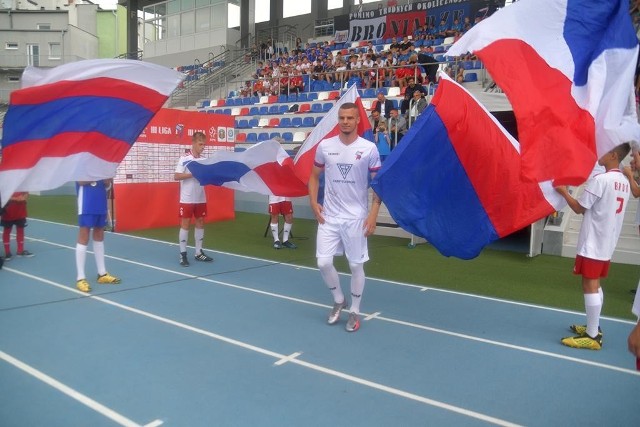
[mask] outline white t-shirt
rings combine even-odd
[[[368,189],[370,172],[376,172],[381,166],[380,157],[375,144],[359,136],[353,143],[346,145],[341,142],[338,135],[319,142],[315,157],[315,165],[324,168],[325,176],[323,215],[346,219],[365,219],[368,214]]]
[[[630,192],[630,184],[626,178],[619,169],[612,169],[605,173],[597,175],[589,180],[584,191],[577,201],[586,209],[578,238],[577,253],[582,256],[597,260],[610,260],[615,249],[621,230]]]
[[[180,180],[180,203],[194,204],[197,203],[206,203],[206,197],[204,189],[196,179],[192,177],[184,180]],[[194,160],[194,156],[190,150],[186,155],[182,156],[179,160],[175,170],[176,173],[182,173],[189,172],[185,165]],[[205,158],[202,154],[199,159]]]

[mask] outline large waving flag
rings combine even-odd
[[[521,160],[518,143],[463,87],[443,75],[431,104],[417,119],[397,147],[393,150],[372,182],[373,189],[382,199],[395,221],[406,231],[425,238],[444,255],[467,259],[475,258],[486,244],[518,230],[550,214],[565,204],[562,198],[553,188],[549,181],[541,184],[521,179]]]
[[[355,103],[358,107],[360,114],[360,121],[358,127],[358,134],[362,137],[374,142],[373,134],[366,111],[363,106],[356,85],[352,85],[348,89],[317,125],[301,146],[294,160],[296,172],[301,181],[307,184],[312,170],[317,145],[323,140],[338,135],[339,131],[338,116],[338,111],[341,105],[348,102]]]
[[[117,168],[142,130],[184,77],[181,73],[154,64],[131,60],[87,60],[67,64],[50,69],[27,68],[22,75],[22,89],[11,92],[9,108],[4,120],[2,147],[2,160],[0,164],[0,197],[4,205],[15,191],[38,191],[56,188],[70,180],[92,181],[114,177]]]
[[[225,187],[246,192],[255,192],[267,195],[294,197],[304,196],[308,194],[307,186],[299,180],[295,173],[292,159],[276,140],[267,140],[254,145],[242,152],[215,151],[211,157],[191,162],[186,166],[202,186],[208,184]]]
[[[523,175],[539,182],[553,178],[557,184],[578,185],[585,181],[598,158],[623,142],[640,141],[640,129],[636,115],[633,81],[638,51],[638,43],[629,13],[629,0],[582,1],[578,0],[520,0],[494,14],[474,27],[449,49],[447,55],[456,56],[472,51],[483,61],[492,77],[504,91],[512,104],[518,125],[519,139],[522,145]]]

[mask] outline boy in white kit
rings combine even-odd
[[[203,262],[212,262],[213,258],[209,257],[203,252],[202,247],[204,236],[204,220],[207,215],[206,195],[203,188],[200,184],[187,169],[187,164],[197,158],[203,158],[203,153],[206,143],[206,137],[204,133],[200,132],[195,132],[192,137],[192,148],[183,156],[181,156],[175,170],[174,179],[180,181],[180,202],[179,209],[180,225],[179,236],[180,258],[180,265],[184,267],[189,266],[187,255],[187,243],[191,218],[193,217],[195,222],[194,239],[195,237],[195,260]]]
[[[630,192],[630,183],[619,168],[620,163],[629,153],[631,146],[625,142],[604,155],[598,160],[598,164],[605,167],[606,172],[595,176],[587,182],[586,188],[578,200],[569,195],[566,187],[555,188],[567,201],[573,211],[584,216],[578,239],[577,252],[573,274],[581,274],[587,321],[587,325],[571,325],[570,329],[578,335],[561,339],[562,344],[576,348],[598,350],[602,349],[602,332],[599,326],[600,315],[603,304],[603,294],[600,284],[600,278],[607,277],[610,261],[619,237]]]
[[[368,196],[369,178],[375,174],[381,166],[379,154],[375,144],[357,135],[357,127],[360,120],[359,110],[354,103],[344,103],[339,110],[339,135],[322,141],[318,144],[313,168],[309,182],[309,195],[311,207],[318,221],[316,257],[321,276],[333,295],[334,304],[327,321],[331,325],[338,322],[342,309],[347,308],[347,301],[341,289],[338,273],[333,264],[333,256],[345,253],[351,270],[351,305],[346,330],[350,332],[356,331],[360,325],[359,319],[360,303],[365,283],[363,264],[368,260],[367,237],[375,231],[377,217],[381,202],[374,192],[371,210],[368,209]],[[325,186],[323,205],[318,204],[319,179],[323,169]]]

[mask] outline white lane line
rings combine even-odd
[[[86,294],[87,298],[107,304],[132,313],[136,314],[173,326],[226,343],[279,360],[290,358],[287,361],[313,370],[398,396],[473,418],[492,423],[496,425],[514,427],[518,425],[511,422],[442,402],[381,384],[308,362],[282,354],[196,327],[142,310],[106,299],[95,295]],[[75,291],[67,286],[29,274],[21,272],[17,273],[41,282],[66,290]]]
[[[163,423],[163,421],[161,420],[155,420],[149,423],[144,425],[143,427],[158,427],[162,425]]]
[[[437,288],[424,285],[419,285],[372,277],[367,277],[368,280],[374,280],[378,282],[405,287],[414,288],[421,292],[432,291],[463,296],[501,303],[550,311],[584,316],[584,313],[572,310],[562,309],[540,305],[509,300],[444,289]],[[274,266],[279,265],[292,267],[298,269],[303,269],[319,271],[317,268],[292,264],[250,256],[209,249],[206,249],[212,252],[240,258],[264,262]],[[169,246],[177,246],[177,244],[150,238],[119,233],[115,236],[147,241]],[[64,227],[77,229],[77,226],[39,219],[33,218],[29,218],[29,220]],[[636,325],[634,321],[606,316],[601,316],[601,319],[632,325]],[[36,241],[41,241],[45,243],[70,249],[75,250],[75,246],[73,247],[52,242],[45,239],[39,239]],[[131,261],[108,255],[104,255],[109,258],[127,262]],[[350,276],[350,274],[339,272],[338,274],[345,276]],[[181,274],[171,270],[165,270],[177,274]],[[32,239],[29,237],[24,237],[28,240]],[[152,268],[156,268],[150,265],[146,265]]]
[[[431,327],[415,323],[379,316],[374,313],[370,315],[380,320],[414,328],[447,335],[492,345],[564,360],[580,364],[592,366],[633,375],[640,376],[640,371],[623,368],[616,366],[572,357],[559,354],[511,344],[464,334]],[[328,305],[275,293],[261,290],[203,277],[196,276],[178,271],[117,257],[109,257],[120,261],[201,281],[285,300],[310,305],[316,307],[329,308],[333,307]],[[56,283],[49,280],[10,268],[3,268],[7,271],[47,283],[65,290],[70,290],[78,294],[86,296],[91,295],[78,291],[74,288]],[[49,244],[69,249],[76,249],[74,247],[51,242]],[[367,316],[365,312],[361,314]]]
[[[122,426],[129,427],[141,427],[141,425],[131,420],[109,408],[83,394],[40,371],[0,350],[0,358],[8,363],[32,376],[74,399],[93,410],[110,419]]]
[[[294,352],[294,353],[279,360],[274,363],[274,365],[279,366],[280,366],[295,359],[303,353],[301,352]]]
[[[365,316],[364,319],[366,321],[376,318],[381,315],[381,312],[375,312],[373,313]]]

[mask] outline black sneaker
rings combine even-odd
[[[35,255],[27,250],[23,250],[23,251],[18,253],[17,255],[23,257],[32,257]]]
[[[282,243],[278,240],[273,243],[273,248],[278,250],[282,248]]]
[[[10,261],[13,257],[13,256],[11,252],[9,252],[5,254],[5,256],[4,260],[6,261]]]
[[[181,252],[180,255],[180,265],[184,267],[188,267],[190,265],[188,260],[187,257],[187,253],[185,252]]]
[[[4,263],[4,258],[0,257],[0,268],[1,270]]]
[[[199,254],[195,255],[195,259],[198,261],[205,262],[212,262],[213,260],[213,258],[208,256],[201,250]]]
[[[288,240],[282,243],[283,248],[284,247],[290,249],[297,249],[297,246],[292,242]]]

